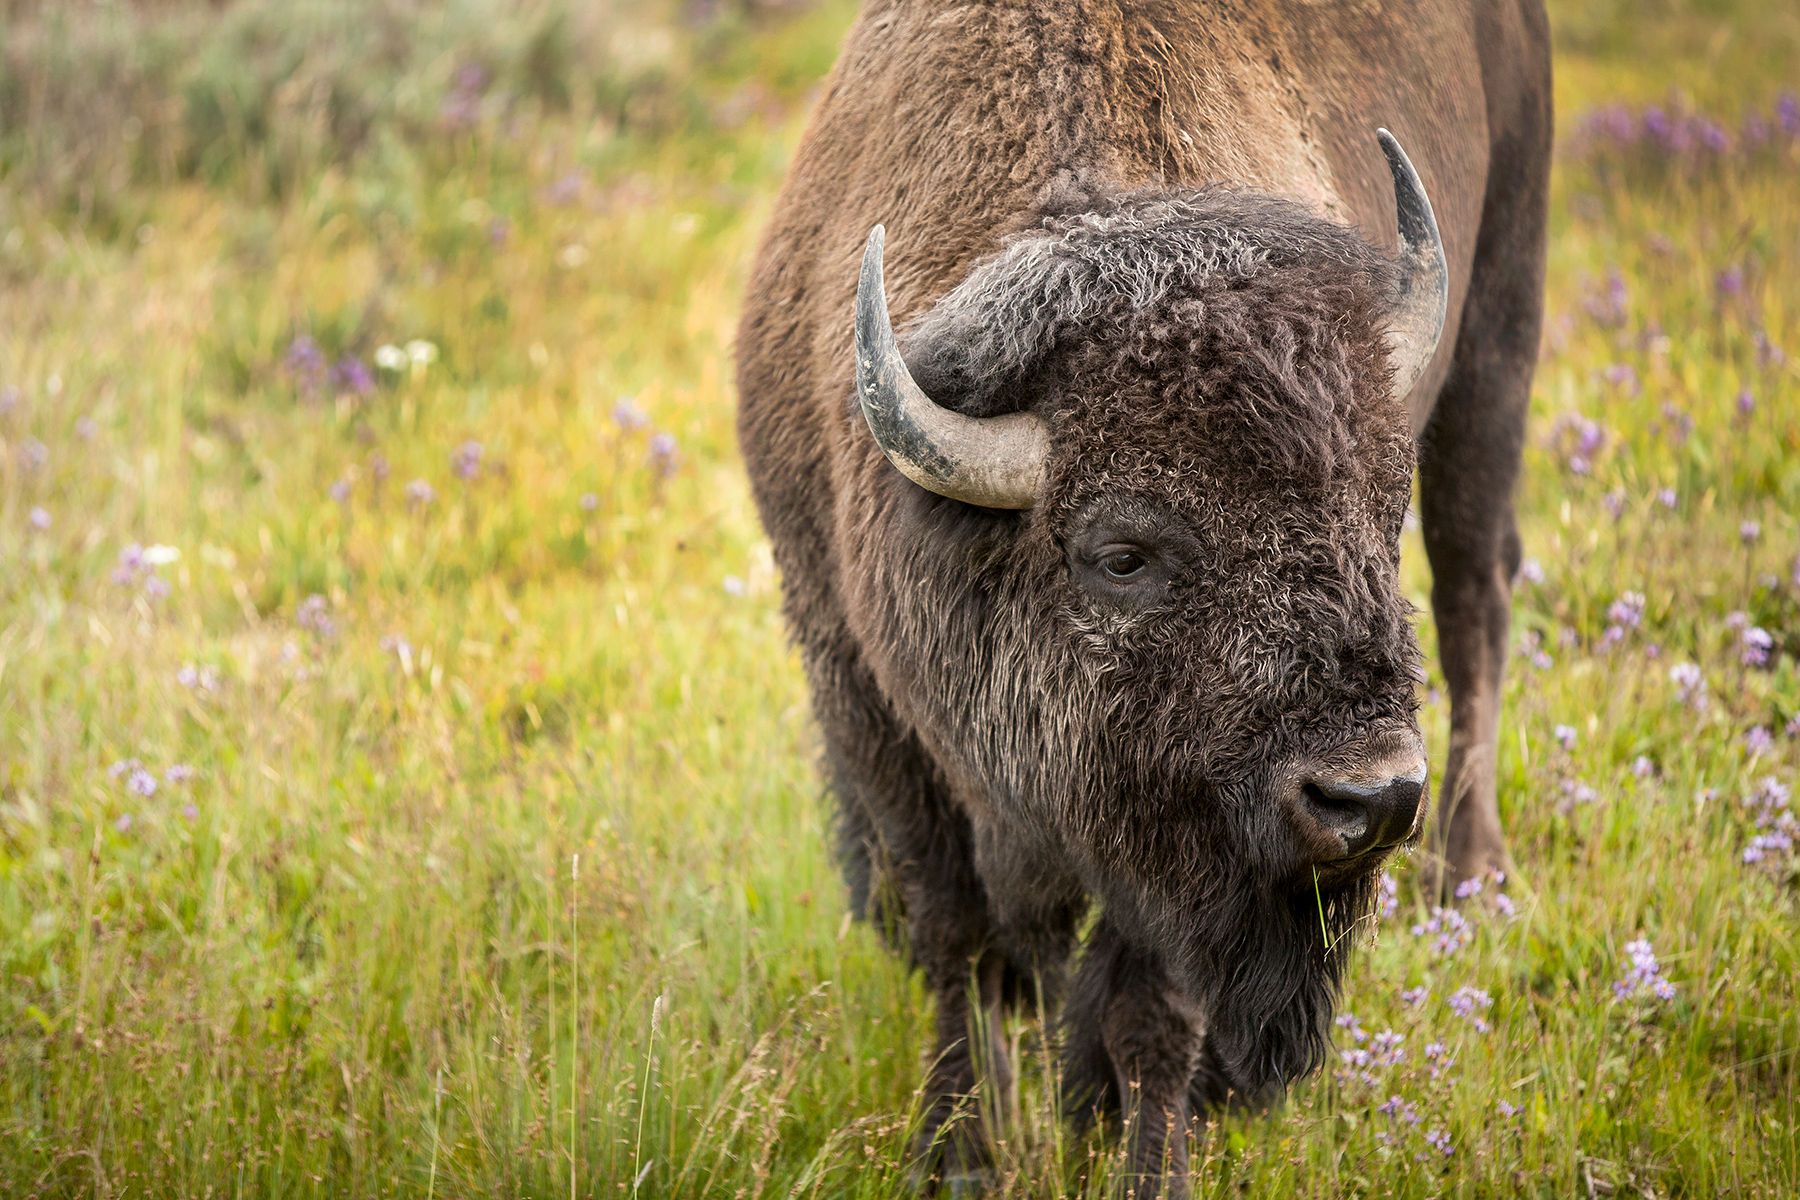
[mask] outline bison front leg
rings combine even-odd
[[[1451,704],[1450,744],[1439,796],[1434,840],[1439,887],[1447,893],[1460,881],[1506,868],[1507,856],[1497,803],[1497,753],[1502,675],[1507,655],[1511,585],[1521,557],[1512,505],[1541,326],[1550,127],[1549,95],[1531,97],[1505,160],[1492,169],[1451,371],[1423,434],[1420,450],[1421,525],[1433,575],[1431,602]]]
[[[914,1144],[914,1173],[924,1191],[959,1197],[981,1195],[993,1184],[992,1145],[1004,1124],[1012,1071],[1002,1033],[1000,994],[1001,962],[997,956],[985,955],[957,979],[927,975],[935,998],[935,1046],[924,1089],[922,1122]]]
[[[1132,1200],[1183,1200],[1190,1195],[1188,1133],[1193,1113],[1190,1098],[1204,1048],[1204,1024],[1198,1006],[1174,986],[1158,956],[1134,947],[1104,921],[1088,947],[1065,1014],[1065,1097],[1079,1108],[1078,1118],[1100,1111],[1116,1112],[1121,1120],[1128,1152],[1121,1192]]]
[[[929,1054],[912,1170],[923,1191],[967,1194],[983,1190],[991,1177],[992,1129],[998,1124],[1011,1075],[1002,1036],[1001,1002],[1006,962],[999,953],[986,889],[976,866],[972,825],[928,755],[894,722],[872,681],[857,664],[821,654],[808,657],[816,710],[825,739],[827,768],[838,808],[840,857],[855,912],[875,924],[891,944],[919,968],[935,1004],[935,1043]]]

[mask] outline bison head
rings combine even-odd
[[[1050,880],[1065,862],[1122,927],[1163,954],[1175,979],[1204,1005],[1215,1064],[1240,1092],[1258,1097],[1318,1064],[1339,971],[1386,854],[1418,835],[1426,773],[1416,714],[1417,650],[1398,580],[1398,548],[1415,458],[1405,397],[1435,349],[1444,311],[1444,263],[1429,205],[1406,157],[1383,133],[1397,187],[1402,253],[1393,261],[1354,232],[1278,200],[1223,189],[1118,197],[1094,211],[1047,218],[972,273],[909,329],[904,360],[887,320],[880,229],[870,239],[857,305],[858,398],[885,457],[916,485],[878,478],[893,533],[867,561],[876,644],[887,646],[889,690],[955,785],[981,796],[976,815],[990,857],[1011,857],[1014,878]]]

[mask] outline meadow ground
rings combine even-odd
[[[805,699],[734,445],[728,343],[745,266],[807,106],[851,11],[848,0],[793,11],[692,2],[681,11],[464,0],[429,18],[405,0],[34,5],[5,0],[0,48],[0,1196],[896,1196],[928,1023],[917,985],[846,912],[831,862]],[[1340,1059],[1272,1114],[1228,1117],[1196,1131],[1200,1195],[1792,1197],[1800,1193],[1800,862],[1788,794],[1800,753],[1800,183],[1800,15],[1784,4],[1557,4],[1559,131],[1550,313],[1521,502],[1525,543],[1500,770],[1517,865],[1506,910],[1491,890],[1434,914],[1409,867],[1345,992]],[[1006,1195],[1101,1194],[1113,1150],[1058,1126],[1035,1030],[1021,1027],[1020,1119],[1003,1151]],[[1406,583],[1423,609],[1428,577],[1411,533]]]

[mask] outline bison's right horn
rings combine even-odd
[[[983,418],[970,417],[938,405],[916,383],[897,348],[885,294],[883,268],[884,227],[876,224],[869,235],[862,264],[856,303],[857,392],[863,416],[884,454],[903,475],[932,492],[973,505],[1001,509],[1024,509],[1033,506],[1042,488],[1048,451],[1048,433],[1042,420],[1032,413],[1012,413]]]
[[[1397,395],[1408,396],[1434,357],[1445,323],[1448,299],[1448,273],[1442,241],[1429,198],[1411,162],[1392,134],[1383,127],[1376,132],[1388,161],[1394,182],[1402,273],[1389,332],[1389,345]]]

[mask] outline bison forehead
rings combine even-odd
[[[1375,314],[1357,304],[1354,290],[1309,273],[1306,288],[1289,279],[1263,281],[1263,286],[1190,297],[1099,330],[1065,354],[1043,381],[1065,473],[1102,469],[1178,486],[1184,478],[1223,473],[1267,494],[1349,486],[1388,492],[1407,488],[1412,464],[1412,442],[1404,403],[1392,394]]]
[[[1370,325],[1393,297],[1394,266],[1353,231],[1319,219],[1291,202],[1213,187],[1175,195],[1124,195],[1105,201],[1101,211],[1048,217],[981,264],[913,324],[905,340],[913,376],[928,394],[973,416],[1035,405],[1034,378],[1057,358],[1126,324],[1164,339],[1163,352],[1199,327],[1247,327],[1245,313],[1278,319],[1284,313],[1329,336],[1355,322],[1360,309]],[[1249,294],[1235,307],[1228,298],[1236,291]],[[1183,305],[1204,298],[1206,311]]]

